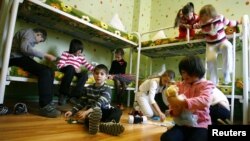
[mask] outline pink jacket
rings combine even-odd
[[[214,88],[215,87],[213,83],[204,79],[202,79],[192,84],[188,84],[184,82],[181,82],[177,83],[177,85],[179,89],[179,94],[184,94],[186,97],[187,106],[187,110],[193,111],[193,113],[195,116],[196,114],[198,118],[197,123],[198,123],[196,127],[207,128],[210,123],[211,125],[211,119],[209,113],[210,102],[212,97],[212,91]]]

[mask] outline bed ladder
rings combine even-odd
[[[235,73],[236,69],[235,65],[236,61],[236,34],[234,31],[233,36],[232,51],[232,67],[231,80],[232,78],[231,86],[229,85],[218,85],[218,87],[228,88],[230,89],[231,87],[231,93],[230,95],[226,95],[228,99],[229,97],[230,99],[230,119],[231,123],[234,123],[234,110],[235,94]],[[217,68],[218,71],[222,71],[222,68]],[[242,99],[242,97],[238,97],[238,99]]]
[[[231,87],[231,91],[230,95],[226,95],[226,97],[231,99],[230,104],[230,116],[231,114],[230,119],[231,123],[233,123],[234,119],[234,108],[235,92],[235,70],[236,54],[236,34],[234,31],[233,35],[232,52],[232,73],[230,74],[232,79],[231,85],[221,85],[219,84],[219,80],[217,80],[217,82],[216,86],[219,88],[230,89]],[[222,68],[217,66],[217,78],[219,75],[218,71],[219,72],[221,71],[222,73]],[[207,72],[208,69],[207,67],[207,63],[205,63],[205,69],[206,71]],[[205,62],[207,62],[207,58],[205,56]],[[206,80],[207,78],[207,73],[205,74],[205,76]]]

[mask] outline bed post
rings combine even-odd
[[[16,21],[17,14],[19,5],[19,3],[21,3],[24,1],[22,0],[14,0],[12,4],[9,24],[9,28],[8,28],[6,44],[3,56],[3,61],[2,70],[0,76],[0,104],[2,104],[4,100],[5,87],[6,83],[6,79],[8,68],[8,67],[10,56],[11,49],[12,43],[14,32]]]
[[[133,33],[136,34],[138,38],[138,47],[137,48],[138,52],[137,57],[136,72],[136,77],[135,92],[134,90],[135,95],[134,102],[136,101],[136,93],[138,92],[139,82],[139,72],[140,62],[141,48],[141,34],[137,32]]]
[[[248,124],[248,103],[249,97],[248,99],[249,87],[249,59],[248,55],[249,51],[248,52],[249,46],[249,19],[248,15],[244,15],[243,17],[243,21],[242,25],[243,35],[242,39],[243,45],[242,49],[243,69],[242,68],[243,72],[243,124]]]
[[[235,73],[236,69],[235,71],[236,56],[236,34],[234,31],[233,36],[233,42],[232,57],[232,62],[233,60],[232,65],[232,84],[231,99],[231,110],[230,108],[231,114],[229,115],[231,115],[230,119],[233,124],[234,120],[234,109],[235,93]]]

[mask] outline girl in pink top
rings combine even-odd
[[[207,141],[207,129],[209,124],[211,124],[211,119],[209,115],[209,108],[212,94],[211,93],[215,86],[212,82],[203,79],[205,73],[205,69],[203,64],[200,58],[196,56],[190,56],[183,58],[179,64],[179,71],[182,77],[182,82],[177,83],[179,90],[179,94],[184,94],[186,98],[183,101],[175,97],[168,97],[169,106],[170,110],[170,114],[174,117],[178,117],[184,109],[192,112],[198,118],[196,126],[176,125],[171,129],[162,134],[161,141],[182,141],[186,140],[195,141],[201,141],[199,140]]]

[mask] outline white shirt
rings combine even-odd
[[[139,93],[142,94],[147,94],[149,96],[149,100],[150,104],[152,104],[156,103],[155,99],[153,98],[155,98],[155,94],[162,92],[163,88],[163,86],[160,86],[160,78],[154,78],[152,79],[148,79],[143,82],[139,87]]]
[[[219,103],[223,106],[229,110],[230,110],[229,103],[227,97],[226,98],[225,94],[222,93],[218,88],[214,88],[213,90],[212,97],[211,105],[214,105]]]

